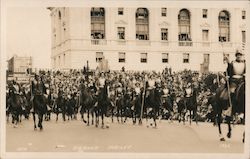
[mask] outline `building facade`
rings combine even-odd
[[[32,57],[21,57],[14,55],[16,56],[14,56],[8,60],[8,72],[12,74],[17,73],[26,73],[27,71],[27,69],[32,68]]]
[[[14,55],[16,56],[14,56],[8,60],[8,66],[7,77],[7,81],[10,81],[15,80],[20,83],[25,83],[29,82],[30,75],[26,74],[29,73],[31,73],[32,63],[32,57],[21,57]]]
[[[124,66],[126,70],[161,70],[166,67],[170,67],[175,71],[186,69],[197,70],[221,71],[226,69],[225,57],[229,57],[230,61],[234,59],[235,50],[239,50],[244,53],[246,42],[246,29],[247,25],[246,8],[205,8],[188,8],[144,7],[135,3],[133,7],[88,7],[80,8],[74,7],[48,8],[51,10],[52,38],[52,67],[58,69],[83,68],[87,63],[91,69],[95,69],[101,60],[106,59],[111,70],[119,70]]]

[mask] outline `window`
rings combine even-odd
[[[183,63],[189,63],[189,54],[188,53],[184,53],[183,56]]]
[[[96,62],[101,62],[103,59],[103,52],[96,52]]]
[[[149,40],[149,17],[148,10],[145,8],[138,8],[136,12],[136,39],[139,40]]]
[[[229,42],[230,40],[230,21],[229,12],[224,10],[220,12],[219,15],[219,42]]]
[[[229,58],[229,54],[225,54],[224,52],[223,57],[223,62],[224,64],[228,63]]]
[[[208,37],[209,33],[209,30],[202,30],[202,41],[208,41],[209,39],[209,35]]]
[[[246,41],[246,32],[244,31],[242,31],[242,42],[245,43]]]
[[[168,38],[168,29],[164,28],[162,28],[161,31],[161,40],[166,40],[167,42]]]
[[[120,39],[124,40],[125,38],[125,27],[119,27],[117,28],[118,32],[117,30],[118,34],[118,39]]]
[[[242,19],[246,19],[246,11],[244,9],[242,12]]]
[[[123,8],[118,8],[118,15],[123,15]]]
[[[147,63],[147,53],[141,53],[141,63]]]
[[[168,63],[168,58],[169,54],[167,53],[162,53],[162,63]]]
[[[206,9],[204,9],[202,10],[203,18],[207,18],[207,14],[208,10]]]
[[[105,37],[105,12],[104,8],[92,8],[91,11],[91,38],[94,39],[104,39]]]
[[[204,63],[209,63],[209,54],[204,54]]]
[[[161,8],[161,15],[165,17],[167,16],[167,8]]]
[[[187,9],[184,9],[180,10],[178,17],[179,34],[179,41],[193,41],[191,40],[191,36],[190,29],[191,31],[190,20],[190,14],[188,10]]]
[[[118,53],[119,63],[124,63],[125,61],[125,52],[120,52]]]

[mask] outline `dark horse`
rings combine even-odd
[[[215,96],[210,97],[209,102],[212,105],[215,116],[217,116],[217,122],[219,130],[220,137],[220,141],[225,141],[225,139],[222,135],[221,126],[222,118],[222,114],[223,110],[227,110],[230,109],[231,111],[231,113],[226,115],[226,122],[228,126],[228,130],[227,137],[230,138],[231,138],[231,133],[232,129],[231,128],[231,124],[232,116],[236,114],[237,113],[243,113],[245,119],[245,82],[242,81],[237,87],[235,91],[234,95],[231,95],[232,101],[232,107],[230,107],[228,91],[226,85],[218,88]],[[244,133],[243,135],[243,143],[244,141]]]
[[[174,112],[173,108],[175,97],[174,93],[171,93],[171,94],[167,96],[163,96],[162,99],[162,110],[161,115],[162,113],[162,118],[171,120],[172,121],[173,116],[173,112]],[[163,110],[167,110],[168,112],[169,113],[165,113],[165,111]]]
[[[89,123],[90,113],[92,117],[92,126],[94,123],[94,110],[95,98],[94,96],[88,88],[83,86],[82,88],[81,86],[80,93],[80,100],[81,110],[82,118],[84,123],[87,123],[87,126],[89,126]],[[87,111],[87,119],[88,117],[87,122],[84,118],[84,116],[83,112],[86,111]]]
[[[46,114],[47,111],[46,100],[44,95],[46,91],[46,89],[43,82],[41,81],[43,80],[39,81],[36,80],[36,82],[33,81],[32,84],[32,92],[34,93],[33,98],[32,105],[33,103],[33,115],[34,125],[34,129],[35,131],[37,127],[36,124],[36,113],[38,116],[38,127],[41,129],[39,130],[43,130],[43,124],[42,126],[43,119],[43,115]]]
[[[9,94],[9,98],[7,102],[9,106],[8,108],[10,113],[12,114],[12,122],[14,125],[14,127],[16,127],[20,120],[21,119],[19,119],[22,113],[22,107],[21,102],[22,104],[21,100],[22,100],[20,96],[20,95],[13,93],[15,92],[10,92]]]
[[[99,117],[101,117],[102,121],[102,128],[104,128],[104,117],[107,116],[109,106],[111,106],[111,103],[108,97],[107,84],[106,82],[104,86],[104,87],[99,89],[98,95],[97,98],[97,104],[95,110],[96,108],[96,127],[98,127],[99,123]],[[109,127],[107,126],[106,126],[107,128]]]
[[[190,97],[185,97],[185,106],[187,111],[189,111],[189,118],[190,126],[192,121],[194,118],[196,122],[196,124],[198,124],[197,115],[197,89],[193,88],[191,88],[192,94]]]
[[[133,115],[133,124],[136,124],[136,119],[138,118],[139,120],[141,112],[142,100],[142,93],[138,93],[140,94],[134,94],[133,97],[134,98],[133,101],[134,106]]]
[[[146,120],[147,122],[148,118],[153,118],[154,124],[154,128],[157,128],[157,122],[156,124],[157,115],[158,115],[161,104],[161,101],[162,91],[160,87],[157,87],[152,89],[148,91],[147,90],[145,101]],[[151,111],[148,110],[151,108]]]

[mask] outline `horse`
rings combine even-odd
[[[116,113],[117,117],[117,120],[119,124],[120,122],[121,119],[121,123],[123,120],[122,116],[123,118],[124,106],[124,99],[123,95],[120,96],[118,96],[116,100],[117,114]],[[120,116],[120,120],[119,119]]]
[[[95,102],[95,98],[94,96],[89,89],[85,87],[81,87],[80,94],[80,100],[81,110],[80,110],[83,122],[88,124],[86,125],[89,126],[89,123],[90,113],[92,117],[92,126],[94,123],[94,105],[96,101]],[[87,119],[88,117],[87,122],[84,118],[84,116],[83,112],[86,111],[87,111]]]
[[[132,117],[133,114],[132,109],[133,102],[132,101],[132,92],[130,90],[126,90],[124,97],[124,114],[125,118],[123,122],[125,123],[126,122],[128,117]]]
[[[141,112],[142,100],[142,93],[138,93],[140,94],[134,95],[134,97],[133,102],[134,100],[133,104],[134,106],[133,113],[133,124],[136,124],[136,119],[138,118],[139,120]]]
[[[67,98],[65,102],[66,112],[66,114],[68,118],[68,120],[71,119],[72,121],[73,117],[75,104],[76,104],[74,98],[70,96],[68,97]]]
[[[221,128],[222,116],[223,110],[229,110],[230,114],[227,114],[225,119],[228,126],[228,130],[227,137],[230,138],[231,138],[231,131],[232,133],[231,123],[232,117],[237,113],[243,113],[243,121],[245,118],[245,83],[243,80],[237,87],[234,94],[230,94],[232,102],[230,107],[229,98],[229,94],[228,96],[229,91],[226,89],[228,89],[226,85],[219,87],[216,92],[215,98],[216,102],[214,103],[213,107],[217,116],[217,122],[219,131],[220,141],[225,141],[225,139],[222,134]],[[244,132],[242,141],[244,142]]]
[[[146,117],[146,121],[148,121],[148,118],[153,118],[154,124],[154,128],[157,128],[157,122],[156,124],[157,115],[160,109],[161,103],[161,101],[162,91],[160,87],[155,87],[157,88],[152,88],[152,89],[147,91],[146,93],[145,104]],[[151,108],[151,112],[150,110]]]
[[[7,101],[8,106],[9,104],[8,109],[8,113],[9,111],[12,115],[12,124],[14,124],[14,127],[17,127],[17,125],[20,121],[20,117],[22,114],[22,107],[21,102],[22,104],[21,100],[22,100],[20,95],[13,92],[10,92],[8,97],[9,97]]]
[[[38,117],[38,127],[41,129],[39,130],[43,130],[43,125],[42,125],[44,113],[45,115],[47,111],[47,108],[46,103],[44,98],[46,98],[42,95],[34,95],[33,102],[33,109],[34,109],[33,113],[34,129],[35,130],[37,129],[36,122],[36,116],[35,116],[37,113]]]
[[[57,96],[54,100],[53,112],[56,114],[56,121],[58,121],[58,116],[61,112],[62,113],[62,117],[64,122],[66,120],[65,116],[66,112],[65,101],[63,95],[61,91],[60,90]]]
[[[168,119],[167,118],[171,120],[169,121],[172,121],[173,115],[174,109],[173,111],[174,102],[175,98],[173,93],[171,93],[171,94],[167,96],[163,96],[162,99],[162,105],[161,112],[162,118]],[[167,110],[168,112],[168,114],[164,113],[164,110]]]
[[[99,123],[99,117],[101,117],[102,121],[102,126],[100,127],[104,128],[104,117],[108,115],[107,114],[109,107],[111,104],[110,99],[108,97],[107,84],[106,82],[103,88],[99,88],[99,91],[97,96],[96,111],[95,110],[96,114],[96,127],[98,127]],[[106,127],[107,128],[109,128],[108,124]]]
[[[191,124],[193,119],[195,119],[196,123],[197,124],[198,124],[197,115],[197,90],[194,88],[190,88],[192,89],[191,92],[192,90],[192,95],[188,97],[186,95],[185,100],[185,106],[187,110],[188,112],[189,110],[189,121],[191,126]]]
[[[183,121],[183,124],[185,124],[185,117],[187,109],[186,111],[186,109],[185,98],[183,97],[177,97],[176,100],[177,107],[178,117],[177,118],[180,124],[181,121]]]

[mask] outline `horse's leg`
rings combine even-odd
[[[245,130],[243,133],[243,137],[242,141],[244,144],[245,138]]]
[[[117,110],[117,120],[119,124],[119,122],[120,111],[120,107],[118,107]]]
[[[114,111],[114,107],[112,107],[111,112],[111,118],[113,124],[113,122]]]
[[[227,116],[226,117],[226,121],[228,126],[228,130],[227,137],[230,138],[231,138],[231,117]]]
[[[87,118],[88,118],[87,122],[87,126],[89,126],[89,115],[90,113],[88,108],[87,111]]]
[[[157,128],[156,117],[157,119],[157,110],[158,109],[154,108],[154,116],[153,116],[155,127],[153,128]]]
[[[220,141],[225,141],[225,139],[222,134],[221,127],[221,113],[218,113],[217,116],[217,120],[219,133]]]
[[[189,113],[190,116],[189,117],[190,126],[191,125],[192,119],[192,110],[190,108]]]
[[[94,113],[92,109],[91,111],[92,121],[92,125],[94,125]]]
[[[58,111],[56,114],[56,123],[58,120]]]
[[[102,125],[102,128],[104,128],[104,112],[101,112]],[[101,111],[103,111],[102,109]]]
[[[95,112],[96,123],[96,127],[98,127],[99,123],[99,114],[97,109]]]
[[[38,125],[40,128],[40,130],[43,130],[42,122],[43,120],[43,115],[40,111],[41,114],[39,114],[39,125]]]
[[[32,113],[33,115],[34,126],[34,130],[36,130],[37,129],[36,124],[36,117],[34,112]]]

